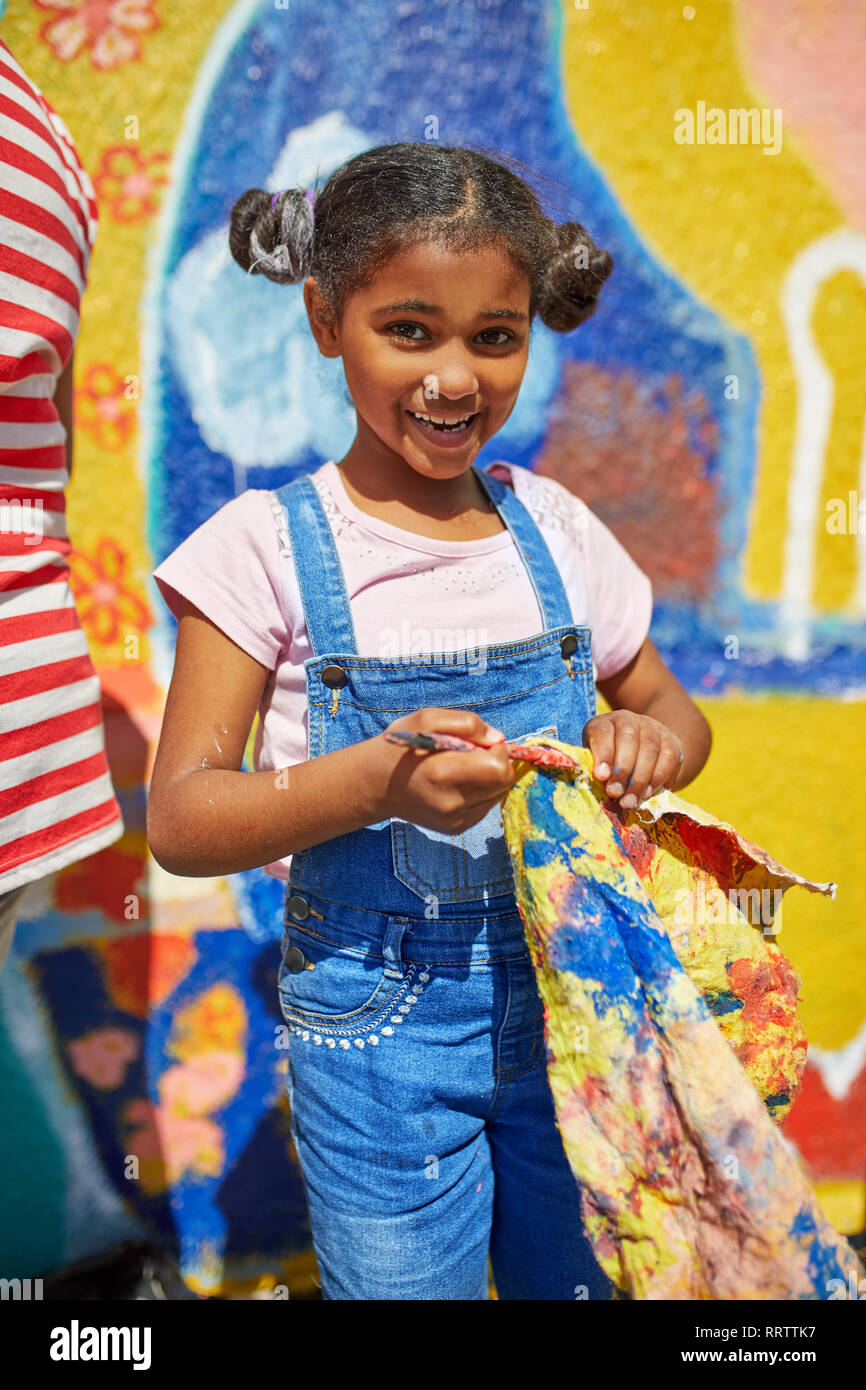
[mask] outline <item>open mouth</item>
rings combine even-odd
[[[431,439],[441,446],[452,446],[463,442],[469,437],[480,412],[452,418],[435,415],[424,414],[407,410],[407,414],[417,428],[426,438]]]

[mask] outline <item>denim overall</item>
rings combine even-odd
[[[390,818],[299,852],[292,858],[279,972],[280,1006],[289,1031],[287,1086],[294,1139],[307,1197],[312,1236],[325,1299],[486,1299],[489,1255],[499,1299],[610,1298],[612,1287],[593,1256],[580,1216],[580,1189],[565,1158],[546,1075],[542,1007],[517,905],[498,804],[478,824],[454,836]],[[543,619],[539,635],[480,649],[383,659],[358,655],[352,615],[334,537],[313,482],[304,476],[277,491],[292,549],[283,558],[294,563],[313,655],[306,662],[309,759],[374,737],[394,720],[427,706],[473,710],[512,741],[540,731],[579,745],[595,706],[589,628],[574,625],[565,589],[542,534],[511,488],[475,467],[477,479],[511,533],[530,575]]]

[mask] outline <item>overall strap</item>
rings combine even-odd
[[[333,534],[316,487],[306,474],[274,491],[286,514],[286,528],[290,540],[306,627],[313,655],[358,655],[356,635],[342,567],[337,551]]]
[[[357,642],[343,571],[332,531],[316,488],[307,474],[274,491],[284,510],[306,626],[314,657],[330,654],[358,655]],[[511,534],[529,574],[542,616],[543,631],[572,624],[573,614],[559,571],[541,532],[526,507],[504,483],[473,465],[473,471]]]
[[[574,620],[570,603],[558,569],[542,533],[528,510],[513,490],[500,480],[473,465],[473,471],[511,533],[529,574],[540,607],[544,631],[571,624]]]

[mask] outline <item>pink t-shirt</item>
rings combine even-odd
[[[417,535],[362,512],[349,498],[335,462],[328,461],[310,475],[328,515],[346,582],[360,656],[392,659],[426,651],[446,652],[520,640],[543,630],[542,619],[532,584],[509,531],[478,540],[449,541]],[[312,656],[281,506],[269,490],[248,490],[222,507],[170,554],[153,573],[164,599],[175,616],[181,594],[237,644],[270,671],[262,700],[254,750],[255,770],[278,770],[306,760],[307,714],[304,662]],[[652,583],[610,531],[583,502],[561,484],[517,465],[496,461],[487,471],[511,486],[542,532],[565,585],[575,623],[590,626],[594,676],[602,681],[622,669],[638,651],[648,633],[652,612]],[[266,867],[278,878],[288,878],[291,856]]]

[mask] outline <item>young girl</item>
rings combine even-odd
[[[324,1297],[336,1299],[486,1299],[489,1255],[499,1298],[507,1299],[609,1298],[612,1292],[581,1227],[580,1192],[566,1161],[546,1077],[542,1009],[514,893],[499,804],[516,779],[501,742],[542,731],[592,750],[595,774],[626,809],[663,786],[682,788],[701,770],[711,745],[707,723],[650,642],[651,584],[604,525],[564,486],[504,462],[482,472],[472,461],[511,415],[524,374],[533,314],[563,333],[587,319],[613,263],[577,223],[553,224],[516,172],[479,152],[418,142],[378,147],[344,163],[318,193],[248,191],[232,209],[231,252],[245,270],[303,286],[309,322],[320,353],[342,359],[358,430],[346,455],[274,492],[251,489],[223,507],[154,572],[178,623],[177,653],[149,800],[149,841],[158,863],[177,875],[222,875],[263,865],[288,882],[278,995],[290,1036],[287,1091]],[[484,746],[473,752],[425,752],[387,742],[384,729],[452,733]],[[245,743],[257,710],[256,773],[241,771]],[[596,716],[595,683],[613,710]]]

